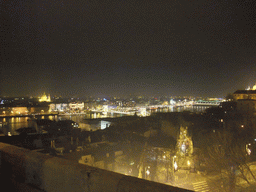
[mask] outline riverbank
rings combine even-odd
[[[0,115],[0,118],[8,118],[23,117],[28,117],[33,118],[45,116],[55,116],[60,114],[56,113],[52,113],[50,114],[29,114],[25,115],[27,114],[23,115],[22,114],[18,115]]]

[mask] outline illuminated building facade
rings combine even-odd
[[[39,98],[39,102],[51,102],[50,94],[47,96],[44,92],[44,95]]]
[[[235,100],[244,99],[256,99],[256,90],[238,90],[234,92],[233,95],[233,96]]]
[[[236,100],[237,104],[237,110],[244,113],[244,112],[253,113],[256,111],[256,83],[253,87],[253,88],[248,87],[246,90],[238,90],[233,93],[234,100]]]
[[[69,106],[70,110],[83,110],[84,108],[84,102],[71,102],[73,103],[69,103]]]
[[[6,107],[0,110],[0,115],[27,115],[28,113],[29,112],[27,107]]]
[[[256,101],[256,83],[253,87],[253,88],[248,87],[246,90],[238,90],[233,93],[233,96],[235,100],[244,99],[255,99]]]
[[[66,103],[53,103],[51,104],[50,105],[50,110],[53,111],[61,111],[59,112],[63,111],[67,111],[68,109],[68,104]]]

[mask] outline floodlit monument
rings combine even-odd
[[[39,98],[39,102],[51,102],[50,94],[47,96],[44,92],[44,95]]]

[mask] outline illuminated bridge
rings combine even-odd
[[[203,100],[199,100],[195,102],[194,102],[193,106],[216,106],[220,105],[221,102],[219,101],[214,100],[214,101]]]
[[[89,112],[94,113],[103,113],[101,114],[108,113],[112,113],[123,114],[130,115],[134,115],[136,111],[132,111],[122,110],[111,110],[107,111],[101,110],[92,110]]]

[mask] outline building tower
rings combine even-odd
[[[39,102],[51,102],[50,93],[47,97],[45,93],[44,92],[44,95],[39,98]]]

